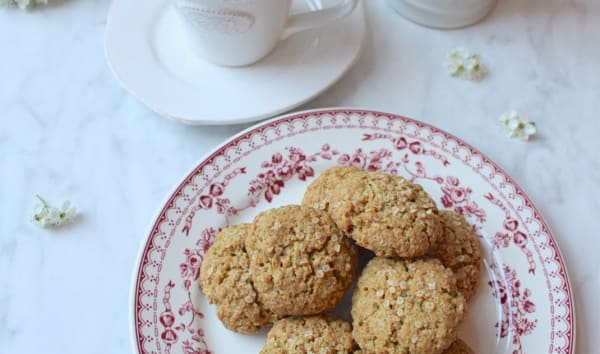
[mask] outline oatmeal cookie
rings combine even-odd
[[[451,211],[441,211],[440,215],[444,223],[444,235],[438,244],[434,253],[435,257],[440,259],[444,265],[452,270],[456,276],[458,290],[462,292],[467,301],[475,294],[479,284],[482,266],[482,251],[479,238],[475,233],[470,225],[463,216]]]
[[[331,202],[332,194],[335,187],[344,181],[344,180],[349,174],[356,173],[363,173],[365,170],[355,167],[336,166],[323,171],[307,188],[303,197],[302,204],[311,207],[327,211]]]
[[[244,242],[250,228],[250,224],[242,224],[225,228],[217,235],[215,243],[211,246],[204,257],[200,274],[200,279],[202,290],[209,302],[217,306],[217,315],[226,327],[236,332],[245,333],[252,333],[257,331],[265,325],[272,323],[275,316],[262,305],[254,288],[249,268],[249,257],[245,249]]]
[[[352,301],[353,337],[365,353],[400,353],[404,354],[419,353],[440,354],[456,340],[456,329],[466,312],[466,305],[463,295],[457,290],[454,277],[451,270],[444,267],[439,260],[431,258],[412,260],[397,260],[377,257],[370,261],[360,276]]]
[[[251,231],[246,240],[246,247],[250,256],[250,266],[256,290],[260,293],[266,307],[278,315],[312,315],[335,307],[343,297],[352,280],[356,263],[356,255],[352,246],[328,215],[323,211],[306,206],[290,205],[262,212],[254,220]]]
[[[401,177],[379,172],[363,172],[351,172],[345,176],[344,180],[337,184],[331,193],[328,211],[331,217],[341,229],[359,245],[373,251],[376,255],[386,257],[415,257],[424,255],[434,247],[443,232],[442,222],[438,214],[438,210],[434,202],[420,185],[412,183]]]
[[[268,334],[266,342],[260,354],[303,353],[332,354],[353,354],[356,346],[351,334],[351,328],[350,324],[344,321],[330,319],[319,316],[307,317],[287,318],[276,322]]]
[[[459,339],[456,340],[456,341],[451,344],[449,348],[448,348],[442,353],[445,354],[474,354],[473,350],[469,347],[466,343]]]

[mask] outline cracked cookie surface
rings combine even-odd
[[[306,206],[290,205],[261,212],[253,221],[251,231],[246,239],[246,247],[250,256],[250,267],[255,287],[266,307],[278,315],[309,315],[316,314],[335,307],[343,297],[352,280],[356,263],[356,254],[352,246],[329,216],[323,211]]]
[[[451,270],[443,266],[439,260],[431,258],[419,259],[413,261],[389,259],[376,257],[368,263],[360,276],[352,300],[353,337],[365,353],[427,353],[440,354],[456,340],[456,330],[466,311],[466,305],[463,295],[457,290],[454,277]]]
[[[275,318],[272,312],[266,309],[259,300],[259,294],[255,291],[250,271],[250,261],[245,249],[244,242],[250,228],[249,224],[234,225],[224,229],[217,235],[215,243],[211,246],[204,257],[200,272],[200,279],[202,290],[209,302],[217,306],[217,315],[224,325],[231,330],[242,333],[252,333],[257,331],[262,327],[271,323]]]
[[[329,173],[322,183],[334,185],[324,194],[328,200],[322,205],[327,205],[327,211],[336,224],[359,245],[372,251],[378,256],[411,258],[424,255],[434,247],[444,231],[435,203],[420,185],[411,182],[401,177],[379,172],[369,172],[354,168],[349,168],[342,177],[335,177],[341,175],[341,170]],[[304,198],[307,202],[318,205],[313,192],[319,192],[319,187],[309,191]]]
[[[320,316],[313,316],[311,317],[303,317],[287,318],[276,322],[268,334],[266,342],[260,354],[303,353],[332,354],[349,354],[353,353],[356,346],[351,334],[351,326],[347,321],[330,319]]]
[[[479,285],[482,266],[482,251],[479,238],[474,232],[472,227],[463,216],[451,211],[441,211],[440,215],[444,223],[444,233],[435,250],[434,255],[441,260],[443,264],[454,272],[457,282],[458,290],[464,295],[467,300],[471,299],[476,292]]]
[[[334,190],[337,185],[343,182],[347,175],[359,172],[365,172],[361,168],[353,167],[337,166],[323,171],[314,181],[310,183],[305,192],[303,197],[302,204],[311,207],[327,211],[332,200],[332,195]]]

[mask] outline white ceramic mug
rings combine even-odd
[[[215,64],[229,66],[241,66],[251,64],[259,60],[271,52],[276,46],[279,41],[294,33],[307,29],[324,25],[350,14],[359,0],[342,0],[334,6],[325,9],[290,15],[292,0],[173,0],[189,39],[190,44],[200,56]]]
[[[388,4],[403,16],[412,21],[426,26],[445,29],[465,27],[477,22],[487,15],[494,7],[496,0],[387,0]]]

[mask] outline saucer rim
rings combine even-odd
[[[345,76],[349,70],[353,67],[362,55],[366,46],[367,30],[367,23],[365,5],[363,0],[358,0],[355,10],[361,12],[355,21],[360,21],[363,30],[359,32],[361,37],[357,42],[353,57],[337,75],[319,89],[311,92],[310,94],[290,104],[270,110],[264,113],[245,116],[232,116],[226,119],[194,118],[188,118],[168,113],[159,105],[143,97],[124,79],[122,74],[116,66],[114,60],[111,60],[111,39],[108,33],[111,28],[115,11],[116,1],[112,1],[109,8],[104,35],[104,55],[108,66],[122,88],[155,113],[169,120],[193,126],[202,126],[233,125],[254,122],[277,116],[294,109],[314,99],[330,88]],[[356,14],[352,13],[349,18]]]

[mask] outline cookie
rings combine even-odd
[[[377,257],[369,262],[360,276],[352,300],[353,337],[364,352],[371,353],[427,353],[440,354],[456,340],[456,330],[466,312],[466,303],[462,294],[457,290],[454,276],[451,270],[443,266],[439,260],[432,258],[412,260],[399,260]]]
[[[250,267],[253,277],[255,289],[260,293],[265,306],[278,315],[308,315],[317,314],[336,306],[351,283],[356,263],[356,255],[352,246],[328,215],[323,211],[306,206],[290,205],[262,212],[254,219],[251,232],[246,239],[246,247],[250,256]]]
[[[353,354],[356,346],[351,334],[351,325],[345,321],[329,319],[319,316],[308,317],[288,318],[276,322],[268,334],[265,344],[259,354],[303,353],[332,354]]]
[[[456,341],[451,344],[449,348],[448,348],[442,353],[445,354],[474,354],[474,352],[466,343],[459,339],[456,340]]]
[[[424,255],[430,251],[436,244],[443,232],[443,227],[435,203],[421,187],[401,177],[379,172],[369,172],[364,171],[348,173],[343,180],[339,182],[331,192],[327,211],[336,224],[351,238],[355,240],[357,244],[374,252],[377,256],[388,257],[401,257],[410,258]]]
[[[479,285],[482,266],[482,251],[479,238],[475,233],[470,225],[463,216],[451,211],[441,211],[440,215],[444,223],[444,233],[434,253],[435,257],[440,259],[444,265],[452,270],[456,276],[458,290],[462,292],[467,301],[475,294]]]
[[[215,243],[210,247],[203,259],[200,274],[200,279],[202,290],[208,301],[217,306],[217,315],[226,327],[236,332],[245,333],[252,333],[257,331],[265,325],[272,323],[275,316],[260,303],[258,293],[254,290],[253,281],[250,274],[250,262],[243,243],[250,229],[250,224],[242,224],[225,228],[217,235]]]
[[[323,171],[307,188],[303,196],[302,205],[311,206],[311,207],[327,211],[331,202],[332,194],[336,186],[343,182],[347,175],[359,172],[365,172],[361,168],[354,167],[337,166]]]

